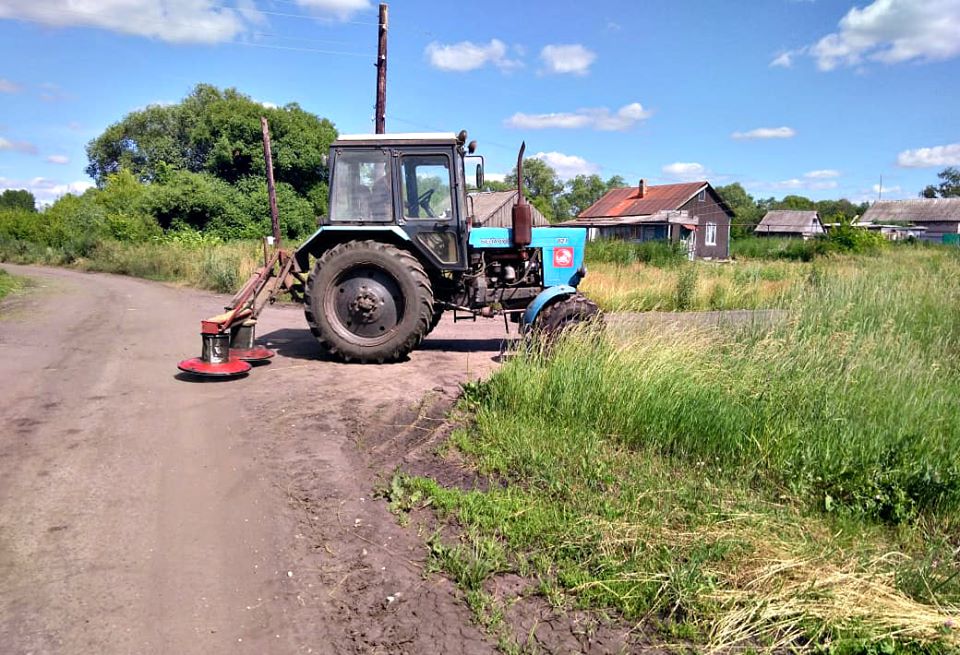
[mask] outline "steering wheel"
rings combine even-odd
[[[433,218],[437,217],[430,208],[430,200],[435,190],[436,189],[430,188],[418,197],[417,203],[426,213],[427,217]]]

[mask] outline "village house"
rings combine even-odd
[[[876,202],[866,211],[861,219],[862,223],[893,227],[898,226],[911,226],[925,229],[916,231],[918,238],[929,241],[956,244],[960,243],[960,198],[913,199]]]
[[[729,257],[730,226],[734,214],[707,181],[649,186],[642,178],[636,187],[612,189],[573,220],[564,222],[564,226],[588,227],[588,239],[613,238],[635,241],[661,240],[685,244],[691,257],[707,259],[725,259]]]
[[[766,213],[754,230],[755,235],[762,237],[794,237],[806,240],[823,235],[825,230],[817,211],[795,210],[771,210]]]

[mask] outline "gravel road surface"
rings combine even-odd
[[[496,646],[475,627],[448,580],[422,576],[423,538],[399,527],[382,502],[369,498],[378,473],[371,460],[383,465],[416,449],[416,437],[396,417],[416,418],[455,394],[460,382],[486,374],[496,365],[505,331],[501,321],[452,326],[446,319],[408,362],[381,366],[346,365],[322,360],[298,307],[270,307],[262,315],[258,336],[278,350],[278,357],[242,380],[194,383],[177,376],[176,361],[199,353],[198,320],[222,311],[223,296],[123,277],[4,264],[10,272],[35,279],[39,287],[3,303],[0,320],[0,651],[11,654],[42,653],[491,653]]]

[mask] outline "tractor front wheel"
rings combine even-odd
[[[592,323],[599,325],[601,320],[599,307],[592,301],[578,293],[552,303],[542,310],[533,324],[534,332],[548,339],[552,339],[568,328],[579,324]]]
[[[380,363],[402,359],[421,343],[429,328],[433,317],[433,295],[430,281],[421,264],[413,255],[392,245],[374,241],[350,241],[333,247],[318,259],[306,286],[305,315],[311,330],[327,353],[345,361],[374,362]]]

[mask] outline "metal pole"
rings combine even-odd
[[[384,3],[379,3],[379,12],[378,48],[377,69],[377,86],[375,124],[375,133],[380,134],[385,133],[386,78],[387,66],[387,41],[388,19],[388,5]]]
[[[271,215],[271,222],[275,248],[279,248],[281,242],[278,210],[275,187],[269,131],[268,123],[266,117],[261,117],[261,123],[268,193]]]

